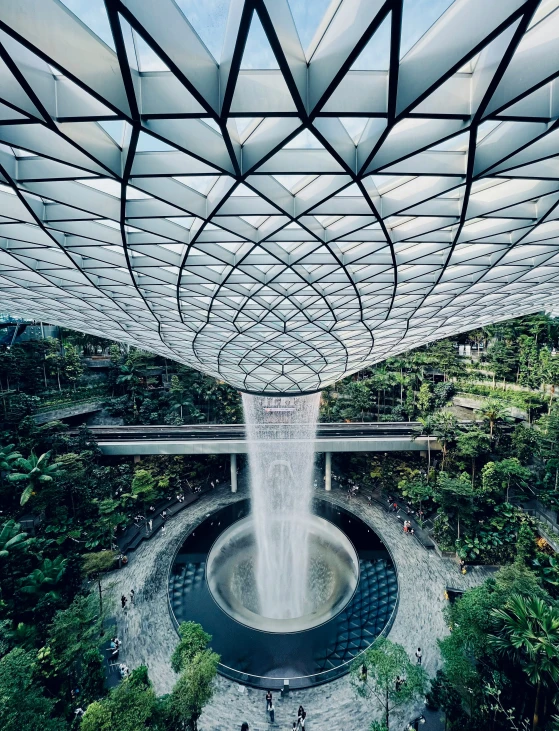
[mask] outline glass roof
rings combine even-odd
[[[512,316],[559,307],[559,179],[556,81],[559,65],[550,48],[557,39],[559,1],[488,3],[481,0],[325,0],[157,0],[124,0],[106,5],[100,0],[43,0],[30,15],[21,3],[6,3],[0,13],[14,73],[7,68],[0,94],[0,309],[127,342],[192,366],[250,392],[295,393],[315,391],[370,364],[427,342]]]

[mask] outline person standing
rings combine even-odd
[[[271,706],[273,702],[272,693],[270,690],[268,690],[265,697],[266,701],[266,710],[268,713],[270,706]]]
[[[166,526],[165,522],[163,522],[161,527],[161,531],[162,535],[165,535],[166,533]]]
[[[243,722],[241,726],[241,731],[250,731],[249,729],[249,725],[247,722]]]
[[[127,599],[125,595],[123,594],[121,597],[121,601],[122,609],[124,610],[126,607]]]
[[[153,520],[151,517],[148,522],[149,529],[149,533],[151,533],[153,528]]]
[[[134,604],[135,602],[135,591],[136,590],[132,589],[130,591],[130,600],[131,604]]]
[[[415,654],[415,655],[417,659],[417,663],[418,665],[422,665],[422,652],[420,647],[419,646]]]
[[[273,725],[275,718],[275,708],[272,701],[269,706],[268,708],[270,717],[270,723],[272,723]]]

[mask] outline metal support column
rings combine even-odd
[[[325,452],[325,491],[331,491],[331,472],[332,452]]]
[[[231,492],[236,494],[237,490],[237,455],[233,453],[230,456],[231,483]]]

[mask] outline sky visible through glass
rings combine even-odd
[[[230,0],[174,0],[219,64],[226,29]],[[452,0],[404,0],[400,57],[404,56],[409,50],[454,1]],[[291,11],[303,49],[308,49],[325,14],[331,4],[331,0],[289,0]],[[245,69],[277,69],[278,64],[259,20],[255,13],[251,26],[241,67]],[[115,49],[103,0],[61,0],[73,13],[110,47]],[[353,65],[353,70],[387,70],[389,65],[390,43],[390,18],[386,19]],[[143,40],[136,35],[135,41],[141,71],[162,70],[164,66]],[[339,0],[332,0],[333,5],[339,5]]]

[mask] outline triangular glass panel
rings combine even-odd
[[[174,0],[184,15],[214,58],[219,64],[221,59],[221,53],[226,30],[231,0],[211,0],[211,2],[200,2],[200,0]]]
[[[305,129],[297,135],[289,142],[284,147],[284,149],[324,149],[324,147],[310,130]]]
[[[369,120],[368,118],[358,117],[340,117],[339,119],[342,124],[352,139],[355,144],[358,144],[360,138]]]
[[[137,60],[140,72],[157,71],[169,71],[167,66],[153,50],[149,44],[134,30],[132,31]]]
[[[373,70],[388,70],[390,63],[391,16],[390,12],[371,38],[350,69],[352,70],[368,71]]]
[[[203,195],[207,195],[218,180],[218,176],[210,176],[199,175],[195,176],[174,176],[174,179],[183,184],[195,190]]]
[[[124,126],[125,122],[122,120],[117,120],[113,121],[100,121],[99,124],[111,137],[120,147],[122,147],[124,131]]]
[[[141,131],[139,134],[138,140],[136,148],[136,152],[150,152],[171,151],[175,151],[175,148],[169,145],[155,137],[145,132]]]
[[[331,4],[331,0],[312,0],[312,3],[307,0],[288,0],[292,15],[301,44],[304,50],[308,48],[323,18],[326,11]]]
[[[240,69],[280,69],[263,27],[257,14],[253,13],[252,19],[241,63]]]
[[[404,0],[403,9],[400,52],[401,60],[405,55],[415,44],[431,27],[455,0]]]
[[[107,45],[115,51],[115,47],[110,25],[103,0],[87,0],[87,3],[82,0],[62,0],[63,4],[85,25]]]

